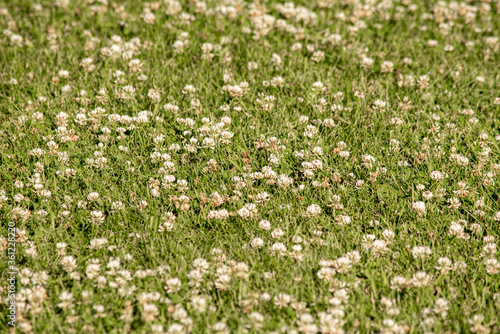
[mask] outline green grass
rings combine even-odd
[[[500,235],[499,174],[500,109],[499,2],[415,2],[301,1],[284,11],[277,1],[182,1],[176,13],[174,1],[104,3],[88,1],[0,1],[2,34],[0,41],[0,210],[1,332],[68,333],[469,333],[500,332],[500,266],[496,249]],[[9,326],[8,222],[16,224],[16,328]],[[203,55],[202,44],[212,43],[212,56]],[[443,173],[440,180],[430,176],[433,170]],[[122,92],[127,85],[135,91],[131,96]],[[259,227],[264,219],[270,223],[270,229]],[[106,241],[99,247],[92,247],[98,238]],[[248,62],[257,62],[259,68],[250,70]],[[417,202],[425,202],[425,211],[419,211]],[[155,21],[146,22],[151,9]],[[377,109],[377,99],[387,104]]]

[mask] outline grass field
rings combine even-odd
[[[500,333],[500,258],[497,252],[500,233],[500,1],[316,0],[291,2],[227,0],[166,0],[159,2],[91,0],[17,1],[0,0],[0,218],[0,333],[273,333]]]

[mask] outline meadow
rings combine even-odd
[[[277,1],[273,0],[163,0],[158,2],[97,0],[0,0],[0,309],[0,333],[83,333],[224,334],[235,333],[304,334],[379,333],[500,333],[500,265],[498,251],[500,231],[500,1],[340,0]]]

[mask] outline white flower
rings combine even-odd
[[[318,216],[321,212],[322,211],[320,206],[316,204],[312,204],[307,207],[305,215],[308,217],[313,217]]]
[[[425,203],[420,201],[418,202],[413,203],[413,209],[417,214],[421,216],[426,214],[426,210]]]

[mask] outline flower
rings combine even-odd
[[[421,216],[426,214],[426,207],[424,202],[418,201],[420,202],[417,202],[413,203],[413,209],[417,214],[417,215]]]
[[[318,216],[321,212],[322,211],[320,206],[316,204],[312,204],[307,207],[305,215],[308,217],[314,217]]]

